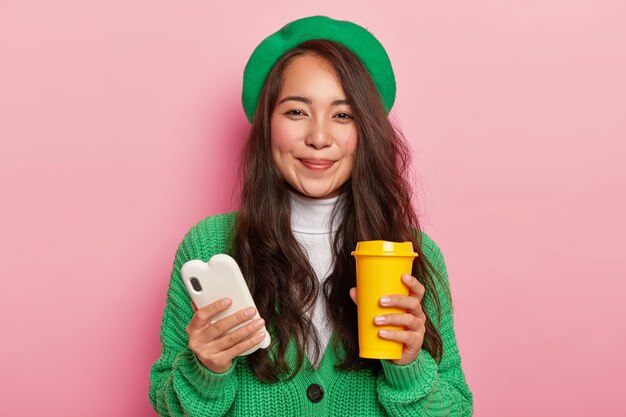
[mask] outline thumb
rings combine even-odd
[[[356,287],[352,287],[349,292],[349,294],[354,303],[357,304],[357,300]]]

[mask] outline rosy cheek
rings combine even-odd
[[[344,152],[348,155],[353,155],[356,150],[357,145],[358,141],[358,138],[356,129],[352,129],[344,138],[343,145]]]
[[[293,128],[289,126],[289,124],[276,121],[272,120],[270,128],[271,128],[271,142],[273,147],[279,149],[283,149],[290,146],[288,145],[293,141],[295,136],[295,132],[293,132]]]

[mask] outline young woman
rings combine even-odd
[[[436,244],[421,231],[411,200],[406,170],[411,158],[404,140],[387,118],[395,97],[395,79],[384,47],[365,29],[352,23],[316,16],[294,21],[264,40],[255,50],[244,71],[243,106],[252,125],[242,162],[242,190],[240,211],[205,218],[188,231],[176,253],[161,331],[162,353],[151,369],[150,399],[161,416],[349,416],[470,416],[473,408],[472,395],[465,380],[454,335],[452,308],[443,256]],[[418,255],[411,274],[401,278],[410,291],[408,296],[392,294],[379,300],[383,306],[405,309],[406,314],[388,314],[377,318],[376,323],[402,325],[403,331],[380,332],[380,337],[404,343],[403,358],[391,361],[359,358],[358,349],[355,286],[355,262],[351,252],[358,241],[374,240],[411,241]],[[227,298],[197,310],[191,303],[180,277],[180,267],[189,259],[207,260],[217,253],[229,253],[238,261],[262,317],[225,336],[226,331],[249,319],[255,312],[240,311],[212,324],[211,317],[230,306]],[[271,346],[247,356],[237,356],[264,340],[263,323],[273,337]]]

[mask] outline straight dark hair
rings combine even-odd
[[[248,283],[260,314],[265,320],[272,335],[272,344],[268,350],[258,350],[247,358],[251,370],[261,380],[271,382],[293,377],[303,365],[305,352],[310,348],[316,354],[312,361],[319,359],[320,347],[316,329],[307,314],[314,305],[318,294],[326,299],[327,313],[335,335],[333,347],[337,353],[341,344],[344,353],[336,366],[340,369],[351,370],[368,368],[378,372],[380,361],[358,358],[357,309],[349,295],[350,288],[356,285],[355,260],[350,254],[359,240],[411,241],[418,256],[414,261],[412,273],[426,288],[425,300],[430,294],[440,318],[441,305],[431,273],[444,284],[442,278],[422,253],[419,222],[411,201],[411,188],[407,181],[410,153],[402,135],[390,122],[384,110],[376,87],[361,61],[350,51],[338,43],[325,40],[311,40],[303,43],[289,51],[276,62],[266,79],[253,120],[249,137],[243,152],[241,167],[242,192],[232,251]],[[350,180],[344,186],[333,214],[342,216],[333,244],[334,269],[320,288],[315,273],[291,231],[289,187],[274,164],[271,152],[270,118],[278,100],[285,68],[297,57],[307,54],[316,55],[328,61],[334,69],[352,108],[358,136],[354,165]],[[443,347],[440,335],[427,313],[426,331],[423,346],[438,362],[441,358]],[[287,350],[291,342],[295,343],[296,357],[294,363],[288,363]]]

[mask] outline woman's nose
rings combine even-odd
[[[332,135],[328,127],[324,121],[319,121],[312,123],[311,128],[308,133],[305,140],[306,145],[313,147],[317,149],[321,149],[325,147],[330,146],[332,142]]]

